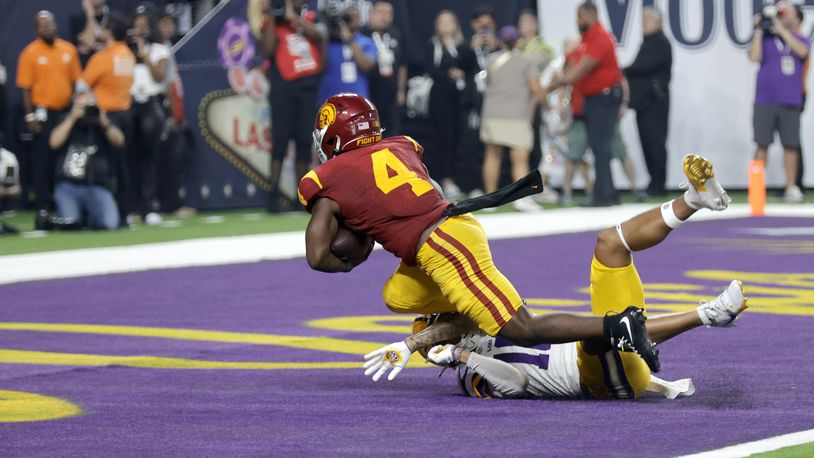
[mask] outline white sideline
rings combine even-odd
[[[287,259],[303,257],[305,253],[304,235],[301,231],[271,234],[212,238],[119,247],[84,249],[28,254],[0,256],[0,284],[40,280],[77,277],[157,269],[217,265]],[[536,213],[510,213],[477,215],[490,239],[503,239],[591,231],[614,225],[655,206],[647,204],[631,204],[617,207],[597,209],[574,208],[547,210]],[[767,208],[767,216],[782,216],[814,217],[814,205],[796,206],[781,205]],[[735,205],[723,213],[700,212],[692,220],[727,219],[748,216],[749,210],[745,204]]]
[[[777,450],[783,448],[814,442],[814,429],[776,436],[756,441],[739,444],[715,450],[689,455],[685,455],[678,458],[731,458],[746,457],[755,454]]]

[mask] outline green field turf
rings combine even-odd
[[[759,458],[807,458],[814,457],[814,443],[808,443],[795,446],[783,448],[770,452],[751,455],[752,457]]]
[[[0,255],[5,255],[75,249],[132,245],[203,238],[260,234],[304,230],[309,216],[303,212],[271,215],[260,209],[244,209],[200,212],[197,216],[183,218],[167,216],[163,225],[155,226],[136,224],[129,228],[110,232],[100,231],[78,232],[33,232],[34,214],[28,211],[3,216],[3,221],[20,229],[24,234],[11,236],[0,236]],[[731,194],[735,203],[742,203],[746,201],[746,193],[740,192]],[[657,204],[662,203],[667,198],[651,198],[648,203]],[[624,192],[621,199],[625,202],[633,202],[632,196]],[[509,205],[498,209],[497,213],[514,211]],[[560,206],[546,203],[543,208],[559,208]],[[770,198],[769,203],[778,203],[783,200],[777,198]]]

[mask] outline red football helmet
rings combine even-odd
[[[317,113],[313,135],[314,144],[321,163],[325,162],[336,155],[346,151],[376,143],[382,139],[382,129],[377,109],[371,102],[361,95],[350,93],[340,93],[329,98],[321,107]]]

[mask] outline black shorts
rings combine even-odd
[[[801,112],[800,108],[778,105],[754,105],[753,124],[754,140],[757,145],[764,148],[768,147],[773,142],[775,132],[779,132],[781,143],[784,148],[790,148],[792,149],[800,147],[800,120]]]
[[[273,160],[283,160],[288,150],[289,141],[294,139],[296,146],[296,161],[302,163],[310,163],[312,159],[312,135],[316,113],[317,86],[290,84],[281,80],[272,85],[270,97],[271,121],[271,129],[273,145],[271,155]]]

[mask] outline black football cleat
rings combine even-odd
[[[630,306],[621,313],[614,315],[605,315],[605,334],[611,338],[611,343],[621,351],[635,352],[644,360],[652,372],[660,372],[659,352],[646,330],[645,323],[646,319],[641,308]]]

